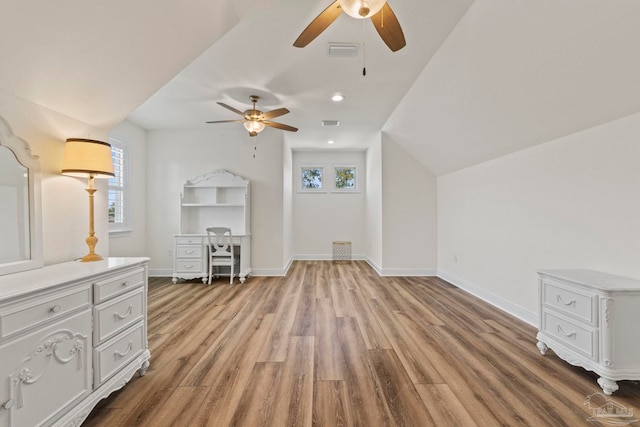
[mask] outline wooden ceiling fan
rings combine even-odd
[[[353,17],[359,19],[371,18],[371,20],[378,33],[387,46],[394,52],[399,50],[404,47],[406,43],[402,29],[394,13],[385,0],[336,0],[313,20],[300,35],[293,44],[296,47],[305,47],[319,35],[344,12]]]
[[[256,95],[251,95],[250,99],[253,104],[253,107],[243,112],[226,104],[221,102],[217,102],[219,105],[244,117],[242,120],[232,120],[208,121],[205,123],[225,123],[242,122],[251,137],[255,136],[267,126],[289,131],[296,132],[298,129],[292,126],[270,121],[270,119],[289,113],[289,110],[285,108],[279,108],[271,111],[265,112],[256,109],[256,104],[260,97]]]

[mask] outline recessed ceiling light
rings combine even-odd
[[[336,102],[340,102],[344,100],[344,95],[340,94],[336,94],[331,97],[332,101]]]
[[[326,142],[329,144],[334,144],[334,141],[332,140],[330,140]]]

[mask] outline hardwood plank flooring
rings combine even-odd
[[[600,392],[596,375],[563,362],[551,352],[542,357],[536,348],[535,329],[440,279],[425,277],[381,277],[365,263],[335,264],[329,261],[295,261],[286,277],[252,277],[243,284],[228,285],[222,278],[207,286],[198,280],[173,284],[169,278],[151,278],[149,282],[148,327],[152,366],[144,377],[134,377],[125,388],[100,403],[83,425],[87,427],[174,426],[252,427],[263,426],[397,427],[404,426],[582,426],[605,425],[589,419],[594,413],[585,403],[589,395]],[[624,381],[610,399],[635,413],[640,420],[640,382]]]

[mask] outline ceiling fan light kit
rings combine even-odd
[[[317,37],[337,19],[341,15],[343,11],[350,16],[359,19],[370,18],[379,35],[387,46],[394,52],[403,48],[406,44],[403,31],[396,16],[391,8],[385,0],[335,0],[307,26],[293,44],[296,47],[301,48],[306,46]]]
[[[265,124],[261,122],[252,120],[250,121],[245,121],[243,124],[245,128],[249,133],[250,136],[255,136],[259,133],[265,128]]]
[[[380,11],[386,2],[386,0],[338,0],[345,13],[354,18],[359,19],[363,19],[371,17]]]
[[[296,132],[298,129],[292,126],[270,121],[271,118],[277,117],[289,113],[289,110],[285,108],[280,108],[266,112],[261,111],[256,109],[256,104],[260,97],[256,95],[251,95],[250,99],[253,105],[252,109],[249,109],[243,112],[235,108],[221,102],[216,102],[221,106],[231,111],[244,117],[244,120],[233,120],[207,121],[206,123],[212,124],[219,123],[223,123],[242,122],[245,129],[249,132],[249,136],[253,137],[265,129],[266,126],[288,131]]]

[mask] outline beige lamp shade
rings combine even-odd
[[[61,174],[78,177],[83,177],[92,176],[96,178],[110,178],[115,176],[113,166],[111,147],[109,143],[88,139],[71,138],[66,140],[63,165]]]

